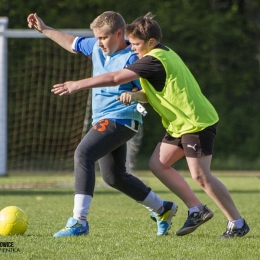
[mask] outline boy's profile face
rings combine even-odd
[[[152,50],[153,49],[150,45],[149,41],[145,42],[145,41],[138,38],[136,38],[130,35],[128,35],[128,39],[131,44],[131,48],[135,53],[138,57],[140,59],[146,54]]]
[[[105,55],[110,55],[118,51],[119,50],[120,42],[120,41],[122,37],[122,33],[121,29],[119,29],[114,33],[113,34],[105,28],[94,28],[93,31],[95,36],[98,40],[98,44],[99,46],[102,50]]]

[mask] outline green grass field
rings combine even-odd
[[[220,240],[219,236],[225,231],[226,223],[226,218],[218,208],[204,192],[193,182],[189,176],[183,173],[197,195],[215,214],[214,218],[190,235],[179,237],[174,234],[183,224],[187,216],[186,206],[159,182],[152,174],[145,172],[135,173],[149,186],[164,199],[174,201],[178,204],[179,209],[168,236],[156,237],[156,223],[150,220],[147,209],[115,190],[107,187],[97,173],[95,194],[88,219],[90,226],[90,235],[82,237],[52,238],[53,233],[64,227],[68,218],[72,215],[73,203],[73,174],[59,175],[19,175],[15,174],[0,178],[0,209],[12,205],[20,207],[26,212],[29,218],[29,228],[23,236],[0,236],[0,242],[13,242],[16,252],[4,252],[0,246],[0,259],[30,259],[34,260],[38,259],[53,260],[109,259],[113,260],[120,259],[124,260],[145,259],[149,260],[170,259],[211,259],[215,260],[224,259],[260,259],[259,241],[260,237],[259,205],[260,197],[260,184],[259,173],[215,173],[218,178],[227,186],[239,210],[250,226],[251,230],[245,237],[226,240]]]

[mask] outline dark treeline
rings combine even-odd
[[[135,0],[127,1],[108,0],[104,1],[96,0],[74,0],[40,1],[30,0],[26,1],[14,0],[10,1],[2,0],[0,4],[0,15],[10,18],[8,28],[17,29],[27,29],[26,16],[32,12],[36,12],[44,21],[49,26],[62,29],[73,28],[88,28],[93,19],[102,12],[109,10],[117,11],[123,15],[128,24],[139,16],[143,15],[150,11],[156,15],[156,19],[161,26],[163,33],[162,43],[166,44],[178,53],[186,63],[197,80],[203,92],[215,107],[219,114],[220,119],[215,146],[213,165],[214,169],[258,169],[260,165],[260,137],[259,133],[260,125],[260,104],[259,100],[260,90],[260,2],[252,0],[213,0],[203,1],[181,0],[156,1],[152,0],[140,1]],[[139,155],[145,160],[138,159],[138,163],[147,165],[147,161],[161,135],[164,133],[159,118],[147,104],[148,114],[144,119],[144,136]]]

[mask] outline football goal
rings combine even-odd
[[[73,162],[74,152],[81,139],[91,126],[91,90],[80,91],[70,96],[60,97],[51,93],[51,89],[54,84],[67,81],[90,77],[92,72],[92,64],[89,58],[82,55],[76,55],[68,52],[42,34],[30,29],[21,30],[7,29],[8,23],[8,18],[0,16],[0,138],[0,175],[6,175],[8,171],[27,172],[56,171],[73,171]],[[142,133],[142,127],[138,134],[128,143],[127,166],[129,172],[133,172],[134,164],[141,143]],[[78,36],[94,37],[92,30],[67,30],[62,31]]]
[[[21,30],[7,29],[8,18],[2,17],[0,21],[0,143],[0,175],[6,175],[7,171],[19,171],[23,172],[49,170],[60,171],[73,171],[73,156],[75,148],[88,128],[90,123],[91,104],[90,91],[82,91],[70,96],[60,97],[52,94],[51,89],[54,84],[70,80],[75,80],[91,76],[92,68],[91,60],[83,56],[71,54],[41,34],[33,30]],[[60,30],[74,35],[91,37],[94,33],[90,30]]]

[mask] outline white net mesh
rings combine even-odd
[[[91,76],[92,66],[91,61],[84,56],[71,54],[64,50],[59,46],[48,39],[42,38],[38,39],[8,39],[8,165],[8,170],[30,171],[41,170],[73,170],[73,158],[74,150],[82,137],[83,125],[85,119],[91,115],[85,113],[90,110],[86,109],[90,91],[81,91],[70,96],[59,97],[51,93],[51,89],[54,84],[64,82],[70,80],[75,80]]]

